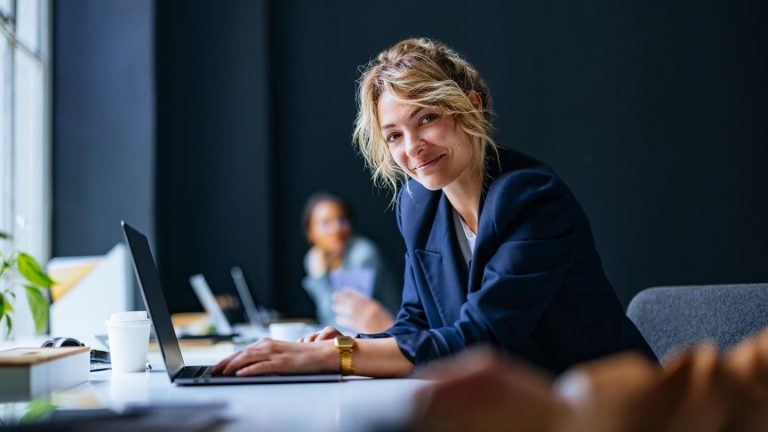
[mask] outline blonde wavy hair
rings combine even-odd
[[[407,182],[408,176],[396,163],[390,153],[378,120],[378,102],[383,93],[388,92],[398,101],[422,107],[441,107],[446,114],[453,115],[460,127],[471,137],[476,150],[474,163],[484,166],[488,150],[492,150],[498,157],[498,149],[492,136],[492,102],[488,88],[475,68],[445,44],[424,38],[406,39],[382,52],[365,66],[358,81],[357,100],[358,110],[355,123],[354,140],[369,169],[375,185],[392,191],[394,203],[400,185]],[[482,103],[481,109],[475,108],[470,97],[470,92],[476,92]]]

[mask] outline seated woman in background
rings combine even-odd
[[[337,326],[349,329],[355,332],[376,333],[388,329],[394,322],[393,315],[400,308],[400,287],[386,267],[375,245],[369,240],[353,233],[349,207],[340,197],[322,192],[311,195],[305,206],[302,217],[303,229],[311,247],[304,257],[304,265],[306,276],[303,281],[304,288],[315,302],[318,321],[325,326]],[[346,270],[370,270],[373,275],[373,298],[369,298],[353,289],[334,286],[332,274]]]

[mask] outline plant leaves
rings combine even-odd
[[[7,269],[11,267],[11,263],[10,262],[5,260],[6,259],[2,259],[0,265],[0,276],[2,276],[5,272]]]
[[[10,321],[10,313],[14,311],[12,304],[9,299],[5,298],[4,294],[0,294],[0,323],[5,315]],[[10,328],[9,331],[10,333]]]
[[[22,276],[32,284],[40,287],[49,288],[55,283],[50,278],[47,273],[43,271],[41,267],[33,257],[25,253],[22,252],[18,254],[17,263],[17,267]]]
[[[10,234],[3,231],[0,231],[0,239],[10,239],[13,237]]]
[[[21,417],[20,422],[22,424],[28,424],[40,420],[55,411],[56,407],[52,402],[52,398],[49,396],[44,396],[33,400],[28,403],[27,406],[28,411]]]
[[[46,329],[48,318],[48,302],[38,287],[28,285],[24,285],[27,295],[27,299],[34,322],[37,334],[42,334]]]
[[[5,316],[7,328],[6,334],[6,338],[8,338],[10,336],[12,329],[13,323],[10,315],[6,314]]]

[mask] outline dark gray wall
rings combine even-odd
[[[241,267],[257,302],[274,304],[272,218],[278,216],[270,203],[273,191],[271,154],[273,147],[270,135],[269,54],[267,1],[239,1],[214,2],[207,1],[157,1],[157,95],[158,99],[157,172],[157,260],[164,288],[174,294],[170,303],[172,311],[194,310],[200,308],[188,283],[189,275],[202,272],[215,292],[235,292],[229,271],[234,264]]]
[[[154,191],[154,132],[155,116],[154,93],[154,8],[152,0],[80,0],[53,2],[53,192],[53,256],[103,254],[122,239],[119,223],[122,218],[152,234],[154,229],[153,201]]]

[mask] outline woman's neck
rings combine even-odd
[[[450,184],[442,189],[453,207],[458,213],[465,224],[470,228],[473,233],[477,234],[479,208],[482,191],[483,181],[483,171],[482,167],[470,167]]]

